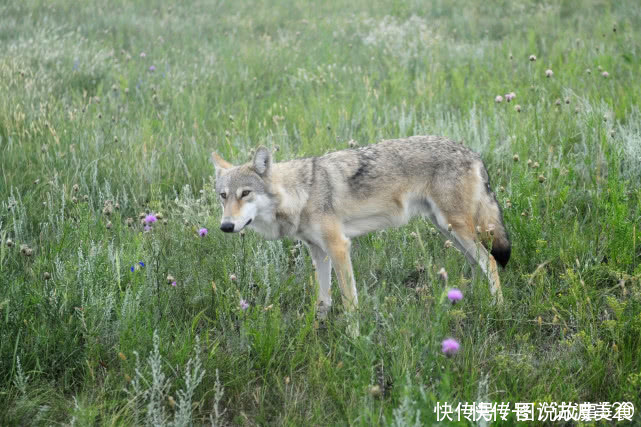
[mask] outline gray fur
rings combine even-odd
[[[471,261],[480,265],[490,281],[492,293],[501,301],[500,286],[496,264],[484,246],[492,246],[492,252],[503,265],[509,258],[510,244],[499,207],[490,186],[488,174],[479,155],[459,143],[438,136],[417,136],[409,138],[389,140],[360,148],[339,151],[320,156],[272,164],[269,150],[259,147],[252,162],[234,167],[215,155],[217,193],[228,196],[220,199],[224,210],[222,223],[234,224],[233,231],[239,231],[247,225],[270,239],[290,236],[305,241],[312,251],[315,264],[321,265],[325,282],[320,284],[321,292],[329,288],[326,277],[328,267],[320,260],[323,253],[331,258],[348,307],[356,307],[357,300],[349,254],[349,238],[383,228],[404,225],[412,216],[422,215],[430,219]],[[321,293],[320,300],[326,305],[331,303],[329,296]]]

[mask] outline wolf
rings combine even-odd
[[[376,144],[329,153],[319,157],[302,158],[279,163],[272,162],[271,152],[265,147],[258,147],[251,162],[235,167],[215,153],[211,155],[215,168],[215,188],[222,205],[221,230],[226,233],[239,232],[249,226],[267,239],[294,238],[300,240],[308,247],[316,271],[317,293],[317,317],[324,320],[332,304],[330,289],[332,268],[340,286],[344,310],[353,311],[358,307],[358,298],[350,255],[351,239],[376,230],[404,225],[417,214],[426,217],[474,264],[478,265],[486,275],[494,301],[500,304],[503,300],[498,272],[497,262],[504,267],[510,258],[511,244],[503,221],[501,209],[491,188],[487,171],[479,155],[461,144],[440,136],[415,136],[403,139],[386,140]]]

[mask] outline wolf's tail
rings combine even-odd
[[[501,209],[491,188],[487,177],[487,173],[483,170],[485,177],[485,190],[482,194],[477,211],[477,225],[480,226],[486,237],[481,240],[483,244],[491,253],[494,258],[502,267],[506,266],[510,258],[511,252],[511,244],[508,233],[505,227]]]
[[[491,254],[495,259],[502,267],[506,266],[510,258],[511,252],[511,243],[507,231],[501,221],[496,226],[494,234],[491,245]],[[502,219],[499,217],[499,221]]]

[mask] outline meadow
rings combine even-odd
[[[438,403],[517,402],[632,402],[638,424],[641,398],[641,10],[636,2],[595,0],[395,1],[336,0],[331,2],[187,0],[183,2],[29,0],[0,3],[0,425],[431,425],[439,421],[434,410]],[[505,304],[493,306],[486,281],[423,220],[353,240],[353,260],[360,300],[360,337],[349,336],[336,281],[332,289],[335,304],[325,323],[315,321],[314,272],[306,248],[294,240],[267,241],[254,233],[227,235],[219,231],[220,211],[209,154],[214,150],[233,163],[245,163],[259,144],[273,149],[276,162],[416,134],[438,134],[458,140],[482,154],[513,244],[512,258],[501,274]],[[451,358],[442,353],[441,342],[450,336],[462,345]],[[464,299],[452,306],[444,295],[451,286],[461,289]],[[140,220],[152,213],[158,219],[146,230]],[[513,412],[503,424],[518,422]]]

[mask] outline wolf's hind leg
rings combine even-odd
[[[328,254],[318,246],[312,243],[308,244],[312,260],[315,268],[316,278],[318,289],[316,315],[319,320],[324,320],[327,316],[332,304],[331,293],[331,260]]]
[[[474,264],[478,264],[487,277],[490,285],[490,291],[496,303],[502,304],[503,300],[497,264],[494,258],[480,242],[475,239],[474,229],[468,230],[462,223],[450,218],[452,230],[443,223],[445,218],[437,216],[433,211],[425,212],[432,222],[446,238],[453,237],[453,242],[456,246],[466,257],[474,268]],[[473,275],[475,274],[473,267]]]
[[[497,263],[494,258],[480,242],[476,241],[473,237],[473,232],[468,232],[462,227],[455,226],[450,234],[455,238],[454,242],[457,246],[466,256],[472,264],[478,264],[487,277],[490,285],[490,291],[495,300],[499,305],[503,303],[503,299],[498,271]]]

